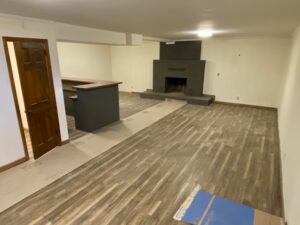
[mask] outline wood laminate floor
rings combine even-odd
[[[162,102],[161,100],[150,99],[140,98],[140,95],[136,93],[123,92],[119,92],[120,115],[120,118],[123,119],[148,108]],[[68,131],[69,131],[70,140],[75,140],[87,134],[86,132],[82,131],[76,129],[75,125],[75,121],[73,116],[67,116]]]
[[[135,93],[123,92],[119,92],[120,115],[121,119],[123,119],[132,115],[136,113],[144,110],[150,107],[162,102],[161,100],[141,98],[139,94]]]
[[[282,215],[282,210],[279,165],[279,143],[277,127],[277,112],[268,110],[215,104],[209,107],[187,105],[183,107],[92,160],[0,214],[0,224],[10,225],[35,224],[81,224],[114,225],[131,224],[165,224],[182,224],[171,218],[182,203],[195,187],[199,183],[205,191],[234,200],[276,215]]]
[[[75,122],[75,118],[72,116],[68,116],[67,114],[67,123],[69,135],[69,139],[72,141],[73,140],[75,140],[87,134],[89,133],[76,129]]]

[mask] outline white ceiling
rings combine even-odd
[[[0,0],[0,12],[51,20],[73,24],[117,31],[139,33],[148,36],[175,39],[192,39],[198,37],[194,32],[200,29],[212,28],[218,33],[215,35],[249,35],[280,36],[289,35],[300,23],[300,0]]]

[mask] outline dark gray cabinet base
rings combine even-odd
[[[119,111],[119,106],[118,85],[108,87],[89,90],[77,90],[77,99],[73,99],[73,103],[76,128],[83,131],[90,132],[94,131],[104,126],[116,121],[120,120]]]

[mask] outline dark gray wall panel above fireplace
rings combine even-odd
[[[202,96],[203,92],[204,73],[205,69],[205,61],[197,60],[154,60],[153,89],[154,92],[159,92],[163,93],[166,92],[166,78],[187,78],[187,83],[186,87],[185,94],[191,96]]]
[[[202,42],[200,41],[179,41],[181,42],[176,42],[173,44],[168,44],[164,42],[160,42],[160,60],[200,60],[201,58],[201,46]]]

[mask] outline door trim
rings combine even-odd
[[[49,49],[48,40],[46,39],[25,38],[13,37],[3,37],[3,42],[5,54],[8,70],[9,77],[10,79],[10,83],[13,94],[15,108],[17,115],[18,122],[19,128],[21,135],[25,156],[13,162],[6,165],[0,167],[0,172],[1,172],[10,168],[26,161],[29,160],[28,148],[27,148],[24,130],[23,129],[20,111],[14,79],[13,74],[10,58],[8,46],[8,42],[34,42],[43,43],[45,44],[47,67],[49,74],[50,78],[50,87],[51,91],[53,94],[53,98],[55,110],[56,111],[55,115],[57,123],[58,131],[59,142],[58,145],[62,145],[60,127],[58,115],[57,104],[54,87],[52,70],[51,66],[50,53]]]

